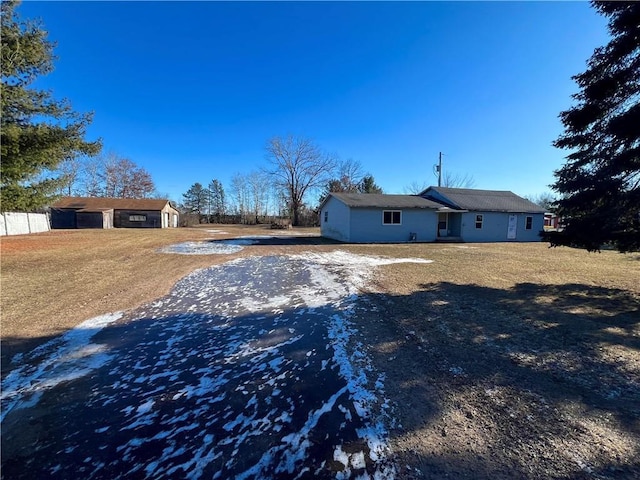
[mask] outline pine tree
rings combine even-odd
[[[207,197],[208,195],[207,190],[200,183],[196,183],[191,186],[187,192],[183,194],[183,206],[187,213],[195,213],[201,216],[204,212],[208,201]]]
[[[45,205],[65,181],[62,177],[45,178],[43,174],[56,168],[61,161],[84,154],[89,155],[97,154],[101,147],[100,142],[88,142],[83,139],[92,115],[75,113],[67,100],[55,100],[49,92],[29,88],[36,78],[52,72],[54,57],[53,52],[54,44],[47,40],[47,34],[37,22],[21,20],[16,12],[17,0],[1,1],[1,53],[2,68],[0,93],[1,101],[0,129],[1,133],[0,196],[2,210],[34,210]]]
[[[210,182],[209,186],[209,190],[211,207],[211,214],[215,216],[217,222],[219,223],[226,212],[226,202],[224,189],[222,184],[219,180],[215,179]]]
[[[606,46],[597,48],[588,62],[586,71],[573,77],[581,91],[573,95],[576,105],[559,115],[566,131],[554,142],[554,146],[571,151],[564,166],[555,173],[556,180],[552,188],[561,195],[555,206],[556,212],[565,221],[566,229],[547,238],[555,245],[569,245],[596,251],[607,242],[620,251],[640,251],[640,2],[592,2],[593,8],[609,19],[608,28],[612,38]]]
[[[366,174],[363,178],[359,186],[359,190],[361,193],[376,194],[380,194],[384,192],[375,182],[375,178],[370,174]]]

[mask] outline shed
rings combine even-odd
[[[169,201],[164,199],[133,199],[90,197],[63,197],[51,206],[51,218],[52,228],[160,228],[177,227],[179,212],[171,206]]]

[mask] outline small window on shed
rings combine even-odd
[[[145,222],[146,220],[146,215],[134,214],[130,214],[129,217],[129,221],[132,222]]]
[[[482,214],[478,214],[476,215],[475,228],[478,229],[482,229],[483,223],[483,216]]]
[[[325,211],[324,214],[324,222],[327,223],[328,221],[328,211]]]
[[[383,224],[386,225],[397,225],[401,224],[401,211],[383,211]]]
[[[531,216],[527,216],[526,219],[525,228],[526,230],[530,230],[532,229],[533,217]]]

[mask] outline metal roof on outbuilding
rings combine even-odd
[[[501,191],[438,187],[430,187],[420,194],[421,195],[439,201],[445,200],[453,208],[477,211],[489,211],[523,213],[544,213],[545,209],[534,203],[517,195],[510,191]],[[437,195],[429,194],[434,191]]]
[[[444,208],[442,204],[427,199],[419,196],[413,195],[374,194],[360,193],[343,193],[333,192],[329,194],[349,207],[354,208],[389,208],[398,209],[402,208],[411,209],[430,209],[435,210]]]

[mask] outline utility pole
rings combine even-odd
[[[441,185],[442,173],[442,152],[439,152],[439,161],[437,165],[434,165],[434,174],[437,176],[438,180],[438,187],[442,186]]]

